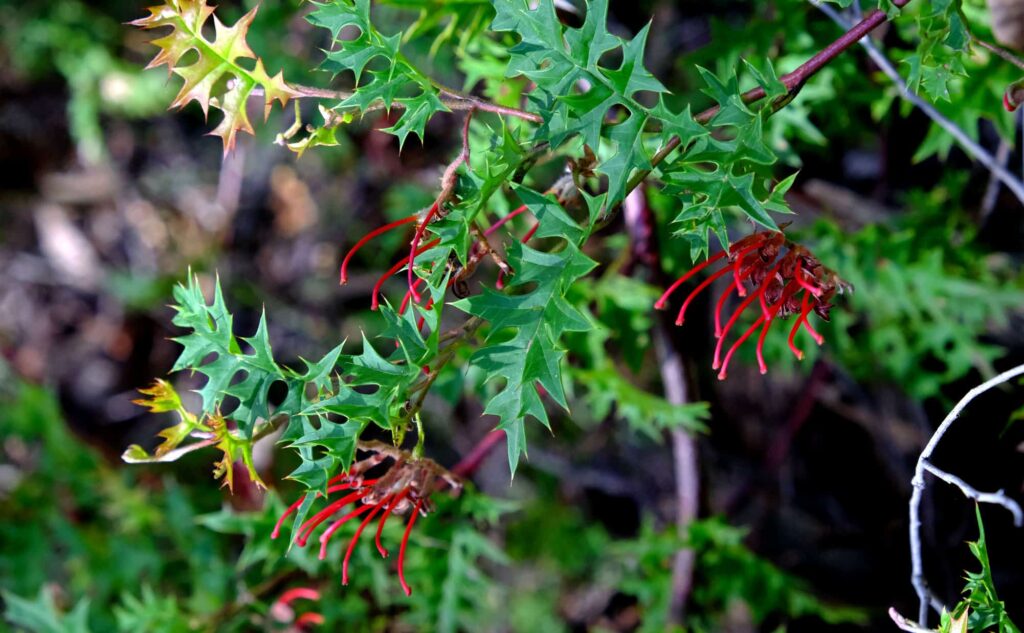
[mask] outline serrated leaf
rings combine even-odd
[[[223,119],[210,134],[222,137],[225,154],[233,148],[239,131],[254,133],[246,112],[246,103],[257,87],[262,89],[264,97],[264,113],[265,119],[275,100],[284,105],[299,94],[286,83],[280,73],[272,77],[267,73],[262,62],[247,44],[246,35],[257,13],[257,8],[252,9],[229,28],[213,15],[214,8],[207,5],[205,0],[168,0],[165,4],[149,8],[150,15],[129,23],[142,29],[171,28],[170,34],[152,41],[160,50],[146,68],[164,66],[185,80],[171,107],[182,107],[195,100],[206,114],[211,106],[223,111]],[[212,15],[215,33],[212,41],[203,36],[203,26]],[[198,59],[186,66],[180,66],[179,62],[189,51],[194,51]],[[250,70],[237,63],[242,59],[256,59],[254,68]]]
[[[376,106],[383,106],[387,111],[396,106],[401,108],[401,113],[394,125],[383,130],[398,137],[401,149],[410,133],[422,139],[426,124],[436,113],[449,111],[440,98],[440,93],[430,79],[409,63],[400,51],[402,32],[387,37],[377,29],[371,21],[369,0],[334,0],[322,3],[313,2],[315,9],[307,18],[312,24],[330,30],[333,43],[321,67],[335,75],[347,71],[353,72],[356,85],[354,92],[333,108],[342,112],[354,110],[362,113]],[[387,67],[369,71],[370,81],[363,83],[364,73],[368,64],[374,60]],[[356,30],[357,34],[349,39],[340,38],[347,27]]]
[[[474,354],[470,361],[485,371],[488,382],[496,379],[504,381],[501,390],[488,401],[484,412],[500,417],[499,427],[507,434],[510,468],[514,474],[520,455],[526,454],[525,419],[528,415],[549,427],[548,418],[538,391],[541,387],[559,406],[568,409],[560,370],[565,351],[560,345],[560,338],[566,331],[586,331],[592,327],[590,321],[565,299],[564,295],[572,283],[592,270],[596,263],[584,255],[572,241],[567,241],[564,249],[556,253],[542,253],[516,241],[509,248],[509,262],[516,271],[504,294],[485,288],[482,294],[459,301],[454,306],[490,322],[489,343]],[[549,212],[538,217],[542,231],[552,235],[560,234],[566,217]],[[515,330],[511,339],[502,338],[510,330]],[[528,192],[524,197],[538,203]]]

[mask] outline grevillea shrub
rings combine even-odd
[[[389,520],[404,522],[394,569],[405,594],[431,578],[407,579],[403,563],[417,520],[430,515],[438,495],[455,495],[489,448],[504,440],[512,475],[527,452],[527,425],[539,423],[554,433],[548,411],[570,411],[566,373],[595,380],[615,362],[592,351],[570,350],[568,343],[600,327],[582,296],[614,259],[595,237],[630,236],[635,260],[660,279],[663,260],[677,277],[649,309],[671,309],[676,326],[711,327],[711,370],[723,381],[749,340],[762,375],[771,363],[765,341],[778,336],[798,360],[808,339],[822,346],[818,327],[853,289],[828,253],[794,241],[776,219],[792,213],[787,195],[797,176],[792,155],[782,164],[772,136],[779,118],[823,68],[881,25],[901,22],[908,0],[885,0],[865,13],[833,42],[781,75],[770,59],[717,72],[694,66],[704,96],[692,105],[670,92],[644,64],[648,34],[666,26],[655,20],[627,37],[607,24],[608,0],[596,0],[573,12],[552,0],[496,0],[479,3],[411,3],[425,12],[402,31],[378,26],[369,0],[310,2],[306,18],[325,40],[320,87],[302,86],[273,71],[246,42],[257,8],[228,26],[204,0],[168,0],[131,24],[154,33],[157,53],[148,66],[164,67],[182,83],[172,107],[196,104],[213,119],[226,155],[276,108],[286,120],[275,141],[297,153],[331,150],[346,127],[364,120],[382,122],[375,133],[393,135],[396,154],[423,137],[434,119],[458,132],[459,146],[437,163],[438,179],[430,204],[339,244],[340,284],[350,282],[350,268],[390,234],[400,235],[403,248],[390,266],[382,266],[365,299],[380,323],[379,338],[339,344],[318,359],[287,367],[274,358],[265,315],[252,336],[239,336],[218,282],[207,288],[192,274],[173,293],[181,353],[172,371],[202,375],[198,409],[189,411],[170,382],[158,380],[139,403],[177,418],[152,453],[134,445],[123,456],[130,462],[168,461],[202,448],[221,451],[214,473],[231,489],[238,463],[262,487],[253,454],[254,444],[271,437],[299,463],[288,477],[303,488],[265,537],[304,547],[314,537],[321,560],[339,530],[346,529],[340,563],[342,584],[357,572],[351,563],[367,528],[381,557],[389,557],[381,536]],[[448,469],[423,454],[432,422],[422,409],[439,378],[458,374],[481,400],[495,428],[461,464]],[[911,57],[911,86],[940,97],[944,86],[962,73],[971,38],[959,2],[917,0],[920,45]],[[633,417],[658,417],[660,428],[701,430],[708,410],[704,403],[669,402],[605,375],[614,403]],[[450,20],[429,48],[450,47],[467,79],[464,91],[443,86],[413,59],[432,10]],[[317,599],[315,590],[286,591],[272,608],[275,619],[303,626],[319,621],[315,611],[295,617],[295,599]],[[671,218],[642,211],[647,196],[674,201]],[[710,318],[696,299],[711,296]],[[673,234],[658,245],[652,236]]]

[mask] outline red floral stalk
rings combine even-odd
[[[440,243],[440,239],[435,239],[424,245],[420,245],[428,225],[438,215],[438,206],[436,202],[428,210],[422,221],[418,223],[410,247],[409,257],[398,262],[379,278],[372,291],[371,310],[378,310],[380,290],[387,279],[398,272],[403,266],[407,267],[408,288],[398,310],[399,314],[403,314],[412,300],[421,301],[420,289],[424,280],[415,276],[413,269],[416,257]],[[343,286],[348,280],[348,267],[353,255],[375,237],[409,223],[417,221],[418,215],[414,214],[375,229],[361,239],[346,255],[342,263],[340,274],[340,282]],[[489,236],[510,221],[528,210],[527,205],[522,205],[495,222],[484,231],[484,236]],[[538,229],[535,225],[524,237],[522,241],[527,242]],[[472,252],[477,253],[479,245],[474,244]],[[501,283],[499,278],[499,288]]]
[[[731,283],[724,288],[715,305],[715,335],[717,339],[712,368],[718,371],[719,379],[726,379],[728,365],[738,349],[760,328],[756,349],[758,365],[762,374],[768,372],[763,350],[767,334],[777,317],[797,316],[788,337],[789,348],[798,359],[803,359],[803,352],[795,346],[794,338],[802,326],[820,346],[824,338],[810,325],[809,316],[812,311],[828,321],[832,297],[853,288],[823,265],[806,248],[788,241],[781,231],[765,231],[750,235],[734,244],[730,250],[718,253],[692,269],[673,283],[655,304],[655,308],[663,308],[672,294],[699,271],[726,257],[726,264],[702,282],[688,294],[681,307],[676,321],[677,325],[683,324],[686,311],[694,298],[727,273],[732,272]],[[722,355],[728,335],[741,316],[756,300],[759,306],[759,315],[728,348],[723,359]],[[743,299],[723,327],[721,323],[722,310],[734,291]]]
[[[502,226],[517,216],[528,210],[527,205],[522,205],[495,222],[484,231],[484,235],[488,237],[498,230]]]
[[[400,583],[407,596],[410,596],[412,592],[404,577],[404,566],[405,554],[408,541],[415,522],[420,512],[423,503],[423,499],[418,499],[412,511],[400,544],[397,572]]]
[[[340,270],[340,285],[345,285],[348,279],[347,268],[352,258],[363,246],[376,237],[382,234],[404,225],[415,221],[418,217],[414,214],[407,217],[385,225],[374,230],[369,233],[357,242],[349,251],[343,260]]]
[[[420,295],[414,283],[415,276],[414,267],[415,257],[419,254],[417,250],[420,242],[427,227],[437,213],[439,208],[438,202],[435,202],[428,210],[422,222],[418,225],[411,243],[407,265],[408,267],[407,273],[409,289],[416,302],[420,302]]]
[[[724,257],[727,256],[727,252],[723,251],[711,257],[704,262],[696,266],[673,283],[654,304],[655,309],[664,309],[667,302],[670,297],[675,291],[680,286],[701,270]]]
[[[325,621],[324,617],[320,614],[315,612],[308,612],[301,615],[295,620],[295,624],[301,628],[303,628],[309,625],[322,625]]]
[[[399,581],[407,596],[412,594],[404,575],[405,553],[412,529],[418,516],[428,514],[432,509],[429,498],[432,493],[447,487],[456,493],[462,488],[459,478],[429,459],[417,458],[392,446],[378,442],[362,442],[358,448],[371,455],[354,463],[348,471],[331,479],[335,483],[327,488],[327,496],[343,491],[352,491],[331,502],[300,525],[295,543],[304,547],[313,532],[324,522],[348,508],[346,512],[332,522],[320,537],[320,559],[326,558],[328,544],[337,531],[349,521],[364,515],[348,544],[342,561],[342,584],[348,584],[348,566],[358,540],[369,524],[379,516],[376,538],[377,548],[382,557],[387,557],[387,551],[380,542],[385,523],[392,514],[409,515],[400,545],[397,569]],[[283,513],[271,536],[276,538],[285,519],[296,511],[301,503],[301,499]],[[378,467],[385,468],[386,472],[376,479],[364,479],[365,472]]]
[[[685,313],[690,304],[700,292],[726,273],[730,272],[730,268],[723,268],[709,277],[695,288],[686,298],[677,316],[675,324],[680,327],[684,322]],[[716,336],[719,336],[720,330],[718,311],[716,311]],[[728,286],[725,293],[722,294],[721,304],[725,300],[733,286]]]
[[[406,261],[402,260],[393,265],[385,274],[380,277],[372,289],[371,310],[377,310],[379,306],[379,297],[380,291],[383,285],[388,279],[399,271],[403,266],[408,265]],[[413,252],[412,261],[417,256],[436,246],[440,243],[440,239],[434,239]],[[417,292],[414,296],[417,302],[419,301],[419,296]],[[410,286],[411,291],[414,288]]]
[[[318,625],[323,623],[324,619],[321,614],[313,612],[304,613],[296,618],[295,610],[290,604],[296,600],[318,601],[321,596],[319,591],[310,587],[299,587],[287,590],[271,605],[269,613],[274,620],[283,623],[292,622],[301,629],[309,625]]]

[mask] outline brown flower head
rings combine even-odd
[[[428,514],[434,509],[429,497],[436,492],[447,488],[457,495],[463,486],[459,478],[430,459],[418,457],[382,442],[360,442],[358,449],[370,455],[353,463],[349,470],[330,479],[327,488],[328,505],[299,525],[295,544],[304,547],[317,528],[330,519],[334,519],[320,535],[320,560],[326,557],[328,543],[336,531],[347,522],[358,517],[363,517],[347,547],[342,563],[342,584],[347,585],[349,560],[364,529],[379,516],[375,539],[376,546],[382,557],[387,558],[388,552],[381,543],[382,532],[387,521],[392,514],[409,517],[400,545],[397,568],[400,583],[406,594],[411,596],[411,590],[404,578],[404,564],[406,547],[413,527],[418,516]],[[277,538],[286,519],[299,509],[304,500],[304,496],[291,505],[280,517],[271,536]],[[383,473],[374,478],[368,478],[367,473],[383,469]]]

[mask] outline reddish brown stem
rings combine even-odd
[[[833,42],[813,56],[792,72],[782,76],[780,80],[789,92],[796,90],[829,63],[876,28],[888,21],[888,17],[884,11],[876,9],[867,14],[862,20]],[[765,98],[766,94],[764,87],[759,86],[744,93],[741,97],[744,103],[752,103]],[[713,107],[697,115],[696,120],[701,123],[709,122],[718,112],[718,107]],[[905,6],[911,0],[892,0],[892,4],[899,8]]]
[[[452,473],[461,477],[466,477],[473,473],[480,465],[493,448],[503,439],[505,435],[504,431],[498,430],[493,430],[483,437],[472,450],[455,465],[451,470]]]

